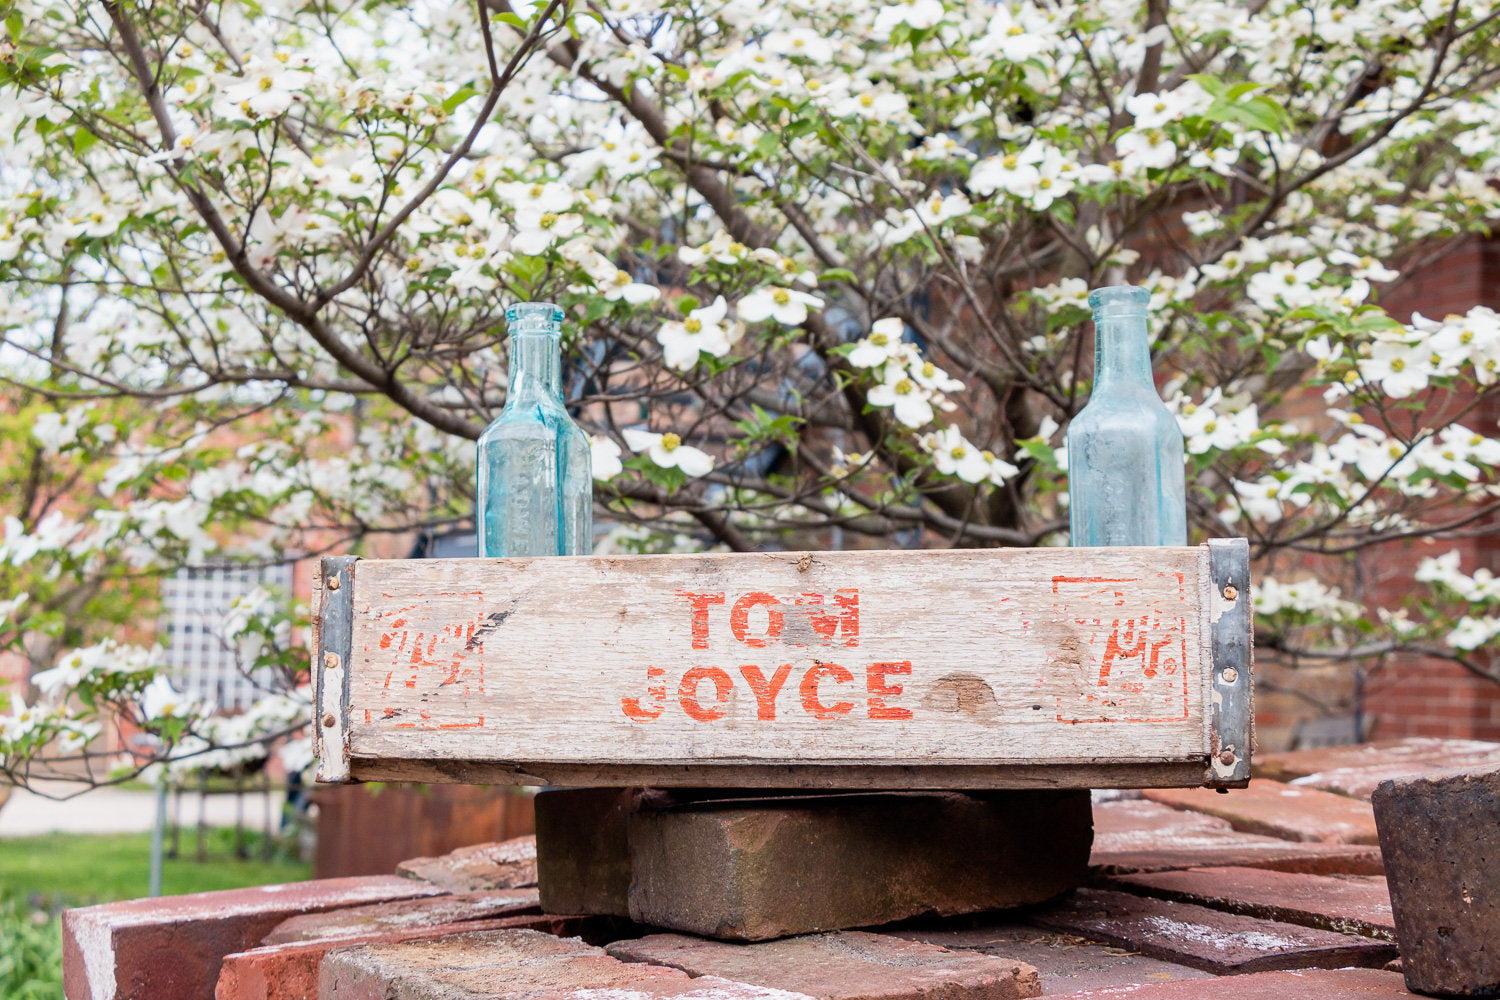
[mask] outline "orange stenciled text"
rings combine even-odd
[[[728,717],[738,688],[754,699],[756,720],[768,721],[777,719],[779,694],[787,687],[795,665],[784,662],[773,669],[769,678],[759,664],[738,665],[736,678],[729,669],[709,664],[683,669],[674,697],[670,697],[664,668],[647,666],[645,696],[621,698],[621,709],[629,719],[644,723],[676,708],[693,720],[710,723]],[[835,662],[815,660],[796,681],[796,695],[780,705],[819,720],[833,720],[856,714],[862,699],[864,717],[875,720],[911,720],[912,711],[888,702],[904,694],[903,684],[892,682],[891,675],[911,674],[911,661],[877,662],[866,665],[862,686],[852,670]]]
[[[912,710],[890,703],[904,694],[904,686],[892,678],[912,673],[911,661],[884,661],[853,668],[830,659],[815,658],[808,667],[791,662],[703,664],[671,669],[677,683],[674,690],[666,667],[648,665],[644,694],[620,698],[621,710],[628,719],[644,723],[678,711],[696,722],[712,722],[749,714],[748,704],[753,700],[755,721],[774,721],[781,710],[827,721],[853,716],[879,720],[912,719]],[[725,632],[734,646],[761,651],[776,646],[803,649],[813,646],[856,648],[860,638],[858,589],[842,589],[829,594],[801,593],[780,596],[758,590],[744,593],[677,591],[676,598],[686,606],[689,645],[694,650],[710,650],[715,633],[721,636],[717,649],[724,650]],[[737,693],[747,707],[736,712]],[[782,692],[790,686],[794,692],[781,700]],[[792,661],[807,656],[793,653]]]
[[[729,632],[736,641],[750,648],[761,649],[777,644],[799,647],[818,645],[857,647],[859,643],[859,602],[857,588],[834,591],[828,602],[820,593],[800,593],[785,598],[758,591],[745,593],[731,603],[724,592],[700,593],[678,590],[676,597],[689,605],[691,645],[694,650],[709,649],[712,624],[723,612],[713,613],[713,609],[728,605],[727,623]]]

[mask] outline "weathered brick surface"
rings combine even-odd
[[[627,829],[627,818],[639,809],[650,791],[636,788],[581,788],[542,791],[535,798],[538,883],[545,912],[605,914],[627,916],[631,866]]]
[[[1094,805],[1095,834],[1091,865],[1106,873],[1165,870],[1209,866],[1241,866],[1320,874],[1380,874],[1383,870],[1379,850],[1372,846],[1295,842],[1236,831],[1224,819],[1179,809],[1138,798],[1105,802]]]
[[[1028,916],[1035,925],[1079,935],[1221,975],[1225,974],[1300,968],[1380,967],[1396,955],[1396,948],[1388,942],[1224,912],[1194,905],[1101,890],[1081,890]]]
[[[1257,756],[1254,766],[1255,776],[1313,787],[1356,797],[1368,798],[1381,781],[1426,773],[1439,769],[1500,763],[1500,743],[1475,740],[1426,737],[1411,737],[1350,746],[1318,748]]]
[[[1395,941],[1395,927],[1385,878],[1381,876],[1346,876],[1341,878],[1238,867],[1217,867],[1118,876],[1100,881],[1099,887],[1203,905],[1211,908],[1314,927]]]
[[[1014,960],[960,952],[887,935],[847,931],[748,944],[729,943],[673,934],[650,935],[644,938],[617,942],[606,947],[607,954],[623,960],[669,966],[695,977],[707,975],[796,992],[827,1000],[1010,1000],[1041,995],[1037,969]]]
[[[65,911],[62,922],[64,991],[67,1000],[205,1000],[212,997],[223,956],[256,946],[264,935],[290,916],[379,901],[440,894],[438,887],[389,875],[320,880],[233,890],[125,901]]]
[[[448,895],[367,905],[292,917],[277,926],[262,939],[261,944],[270,945],[392,930],[538,912],[538,894],[534,888]]]
[[[941,927],[893,929],[891,934],[956,950],[972,950],[1031,965],[1037,969],[1043,996],[1114,986],[1159,982],[1178,979],[1211,979],[1212,973],[1102,944],[1071,934],[1041,931],[1031,926],[986,921],[978,926],[957,928]]]
[[[341,933],[333,936],[264,946],[225,956],[215,993],[216,1000],[309,1000],[317,996],[320,962],[330,950],[364,944],[425,940],[489,930],[527,929],[560,935],[590,934],[597,931],[596,922],[609,922],[610,918],[533,914],[435,925]]]
[[[1464,769],[1382,783],[1372,800],[1379,824],[1406,983],[1415,991],[1463,996],[1500,996],[1500,764],[1486,768]]]
[[[1194,811],[1224,819],[1236,830],[1294,841],[1345,844],[1378,844],[1373,814],[1368,803],[1318,789],[1297,787],[1274,781],[1256,780],[1248,788],[1231,790],[1225,795],[1210,789],[1147,789],[1142,794],[1146,799],[1181,809]]]
[[[1088,792],[999,792],[985,797],[947,793],[832,796],[694,804],[632,815],[629,830],[634,876],[630,891],[630,915],[638,922],[725,939],[760,940],[811,932],[874,925],[922,914],[951,915],[1041,902],[1083,881],[1091,834]]]
[[[1397,974],[1369,969],[1348,969],[1332,970],[1311,969],[1291,971],[1266,972],[1220,979],[1209,990],[1200,982],[1172,982],[1142,986],[1113,987],[1061,995],[1053,1000],[1220,1000],[1412,1000]]]
[[[318,1000],[530,1000],[612,996],[626,1000],[663,1000],[677,998],[700,1000],[806,1000],[797,994],[705,976],[695,979],[678,970],[659,966],[621,962],[579,941],[526,931],[509,930],[460,935],[429,942],[364,946],[334,950],[325,957],[320,972]]]
[[[450,892],[464,892],[533,887],[537,885],[536,853],[536,837],[529,835],[499,842],[479,844],[457,849],[443,856],[414,858],[401,863],[397,868],[398,875],[427,882]]]

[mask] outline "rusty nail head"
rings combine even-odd
[[[325,728],[330,728],[334,727],[336,720],[334,713],[326,713],[322,719],[322,723]]]
[[[338,590],[340,585],[338,577],[334,575],[327,576],[326,585],[329,590]]]
[[[1224,682],[1232,684],[1236,682],[1237,678],[1237,669],[1232,667],[1225,667],[1221,673],[1221,677]]]
[[[1236,756],[1232,748],[1226,748],[1219,754],[1219,761],[1222,765],[1229,766],[1235,764]]]
[[[1238,595],[1238,591],[1234,584],[1230,583],[1225,585],[1223,592],[1224,599],[1228,601],[1235,601]]]
[[[340,659],[337,653],[329,651],[324,654],[323,662],[325,669],[333,670],[339,668],[340,664]]]

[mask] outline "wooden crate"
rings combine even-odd
[[[1196,547],[887,551],[511,559],[395,560],[325,559],[315,594],[320,781],[403,780],[494,783],[816,788],[987,788],[1242,785],[1249,779],[1251,744],[1251,618],[1246,541],[1232,538]]]

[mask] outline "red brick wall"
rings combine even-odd
[[[1368,738],[1427,736],[1500,740],[1500,686],[1482,679],[1448,661],[1412,655],[1391,656],[1367,665],[1361,674],[1348,664],[1302,663],[1292,667],[1264,652],[1257,673],[1257,722],[1263,751],[1287,747],[1302,723],[1323,716],[1355,717]],[[1352,599],[1394,609],[1401,608],[1426,586],[1413,584],[1413,576],[1421,560],[1459,549],[1462,569],[1471,575],[1480,566],[1500,573],[1500,532],[1493,526],[1469,536],[1395,543],[1366,550],[1353,565],[1342,560],[1313,558],[1256,569],[1292,579],[1311,572]],[[1433,320],[1467,311],[1477,304],[1500,308],[1500,239],[1471,238],[1418,255],[1399,280],[1379,288],[1381,304],[1403,322],[1417,312]],[[1318,423],[1326,408],[1320,393],[1308,393],[1302,398],[1292,395],[1276,416]],[[1464,424],[1489,435],[1496,435],[1500,402],[1492,398],[1464,417]],[[1440,394],[1424,401],[1428,418],[1467,402]],[[1500,670],[1500,658],[1480,651],[1473,659],[1487,670]]]
[[[1458,737],[1500,740],[1500,685],[1478,678],[1457,665],[1440,660],[1420,657],[1393,657],[1368,675],[1363,700],[1372,737],[1421,736]],[[1382,304],[1398,319],[1407,320],[1414,311],[1432,319],[1465,312],[1477,304],[1500,308],[1500,239],[1471,237],[1436,260],[1430,254],[1382,295]],[[1459,549],[1462,569],[1471,575],[1479,566],[1500,572],[1500,540],[1492,524],[1489,530],[1469,537],[1417,542],[1369,553],[1361,564],[1373,598],[1395,608],[1412,589],[1411,576],[1421,559]],[[1493,396],[1465,419],[1465,424],[1488,435],[1496,435],[1500,404]],[[1491,652],[1478,651],[1474,661],[1493,672],[1500,665]]]

